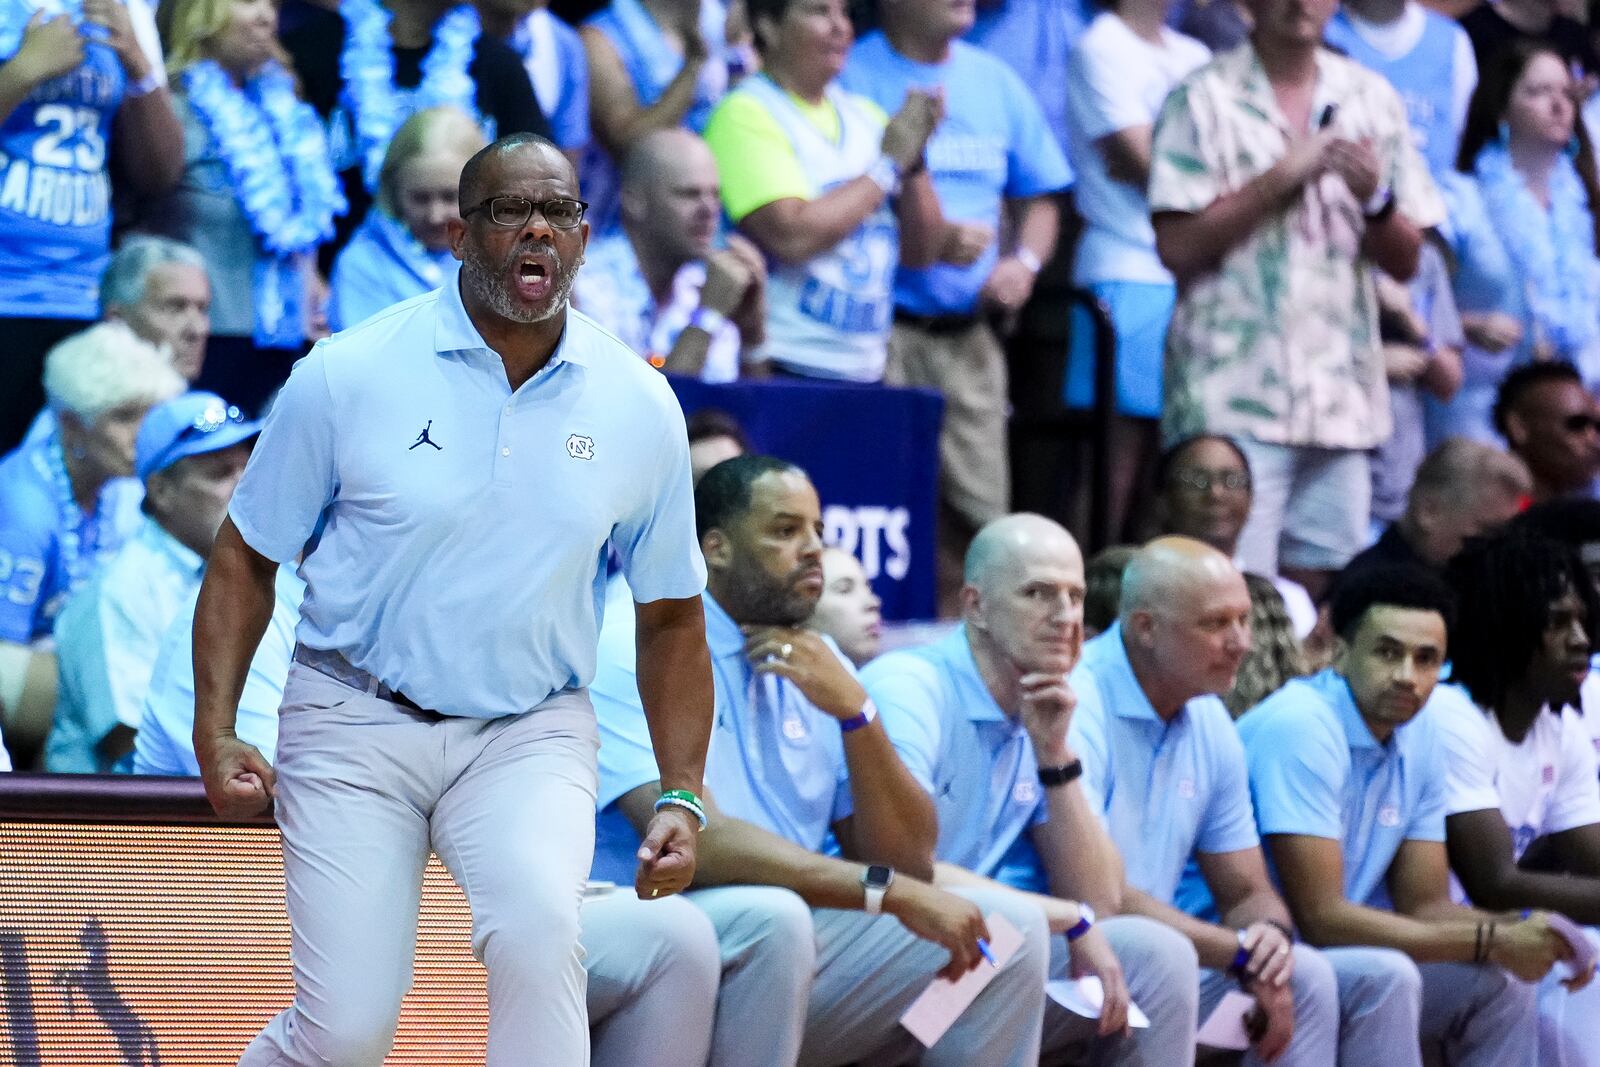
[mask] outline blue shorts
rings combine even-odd
[[[1162,369],[1167,331],[1175,307],[1176,287],[1170,283],[1114,282],[1091,283],[1087,288],[1108,307],[1116,333],[1116,410],[1122,415],[1158,419],[1162,405]],[[1073,306],[1064,395],[1066,405],[1073,408],[1087,408],[1094,404],[1094,332],[1091,317],[1082,307]]]

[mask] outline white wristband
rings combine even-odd
[[[880,155],[866,172],[867,176],[889,196],[894,196],[899,192],[902,174],[899,164],[888,155]]]
[[[136,99],[146,96],[162,87],[163,83],[157,71],[153,70],[137,81],[131,81],[126,84],[124,91],[124,96],[129,99]]]
[[[702,304],[691,314],[688,326],[699,329],[714,337],[727,325],[727,317],[719,311]]]

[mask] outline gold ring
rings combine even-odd
[[[659,893],[659,888],[652,888],[650,895],[652,899],[657,897]]]
[[[794,646],[790,643],[784,643],[779,650],[779,657],[787,661],[792,654]]]

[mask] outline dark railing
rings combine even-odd
[[[272,826],[270,813],[251,820],[227,821],[216,818],[198,778],[112,775],[18,773],[0,774],[0,822],[93,822],[145,824],[238,825]]]
[[[1024,313],[1022,327],[1010,346],[1012,394],[1011,446],[1017,508],[1045,513],[1080,533],[1089,554],[1116,542],[1117,531],[1110,529],[1110,431],[1115,406],[1116,338],[1108,308],[1088,290],[1060,285],[1040,294]],[[1095,405],[1087,411],[1068,408],[1064,401],[1066,372],[1074,309],[1085,311],[1093,331]],[[1078,496],[1088,498],[1087,516],[1072,515],[1072,496],[1085,465],[1088,481]]]

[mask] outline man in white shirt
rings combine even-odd
[[[714,248],[722,212],[716,163],[701,138],[685,129],[670,129],[649,134],[630,151],[622,174],[621,229],[595,237],[586,253],[586,269],[576,279],[575,298],[580,307],[658,369],[716,383],[739,378],[742,353],[754,349],[765,337],[766,271],[763,257],[747,239],[729,234],[725,248]]]
[[[1523,512],[1516,520],[1516,527],[1529,529],[1564,542],[1577,552],[1595,588],[1600,591],[1600,500],[1568,498],[1536,505]],[[1583,725],[1593,741],[1597,756],[1600,760],[1600,656],[1591,656],[1591,669],[1580,689],[1579,708]]]
[[[140,427],[135,449],[135,472],[145,484],[143,525],[102,570],[68,602],[55,623],[60,692],[53,728],[46,745],[46,768],[52,772],[107,773],[131,750],[161,638],[174,618],[198,590],[206,558],[260,428],[214,393],[188,392],[151,410]]]
[[[1095,17],[1074,50],[1066,79],[1070,160],[1078,176],[1076,202],[1086,224],[1075,255],[1073,281],[1102,300],[1111,316],[1117,339],[1116,416],[1113,421],[1111,529],[1120,529],[1134,502],[1133,493],[1157,458],[1163,346],[1176,299],[1175,280],[1158,258],[1145,188],[1149,178],[1153,124],[1165,98],[1178,82],[1208,61],[1211,52],[1202,44],[1167,27],[1172,0],[1119,0]],[[1065,395],[1070,406],[1087,408],[1094,402],[1093,333],[1086,319],[1074,327]]]
[[[1594,626],[1600,619],[1600,602],[1576,554],[1560,543],[1518,530],[1491,541],[1469,545],[1451,565],[1450,575],[1461,613],[1451,639],[1455,678],[1464,686],[1440,689],[1433,703],[1447,768],[1446,835],[1458,896],[1491,911],[1547,908],[1589,925],[1588,938],[1600,947],[1600,825],[1600,788],[1590,736],[1576,713],[1581,685],[1588,676]],[[1539,989],[1541,1065],[1600,1065],[1600,1044],[1594,1036],[1600,989],[1583,988],[1591,976],[1568,965],[1555,967]],[[1524,869],[1520,862],[1533,844],[1540,841],[1541,870]]]

